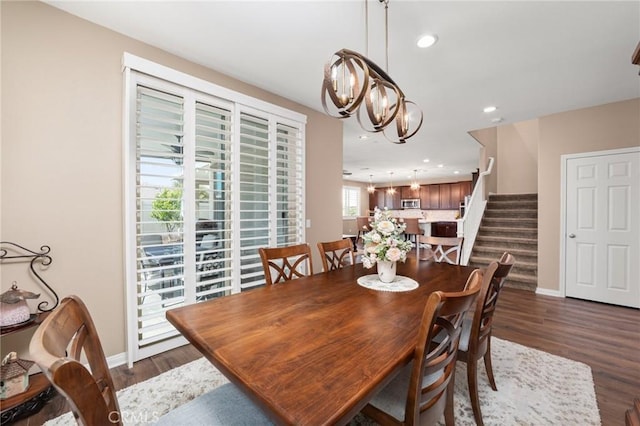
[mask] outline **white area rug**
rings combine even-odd
[[[479,366],[479,393],[485,425],[601,425],[590,367],[584,364],[506,341],[492,338],[492,358],[498,392],[491,391],[482,361]],[[209,362],[202,358],[141,383],[133,385],[118,392],[118,398],[125,425],[149,424],[164,413],[228,381]],[[458,362],[456,374],[455,407],[456,425],[475,425],[469,399],[466,377],[466,364]],[[47,426],[76,425],[70,412],[46,423]],[[355,425],[369,425],[374,424],[359,414],[350,424]]]

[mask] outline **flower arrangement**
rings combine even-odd
[[[391,217],[391,212],[386,209],[380,211],[377,207],[374,212],[374,221],[370,223],[371,230],[364,235],[364,253],[362,257],[363,267],[370,268],[379,261],[405,261],[407,253],[412,249],[413,245],[410,241],[405,241],[401,235],[406,228],[406,224],[397,221],[397,219]]]

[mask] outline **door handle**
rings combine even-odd
[[[571,238],[575,238],[576,236],[576,235],[572,233],[568,235],[570,239]]]

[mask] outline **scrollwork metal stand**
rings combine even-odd
[[[49,301],[42,301],[37,306],[38,310],[42,312],[47,312],[51,311],[57,307],[59,303],[59,298],[57,294],[36,271],[34,266],[35,262],[39,262],[46,267],[52,263],[52,258],[49,254],[52,249],[46,245],[41,246],[39,252],[28,249],[16,243],[3,241],[5,242],[0,242],[0,260],[19,259],[30,259],[30,269],[35,276],[50,292],[55,300],[55,304],[50,308],[48,309]]]

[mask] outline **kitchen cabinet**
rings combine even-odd
[[[452,207],[451,198],[451,184],[438,184],[439,190],[439,209],[447,210],[449,209],[458,208],[458,205],[456,203],[455,207]]]
[[[388,194],[386,188],[377,188],[373,194],[369,194],[369,209],[373,210],[376,206],[380,208],[397,209],[401,209],[401,199],[420,199],[420,208],[423,210],[458,210],[465,197],[471,194],[472,188],[472,181],[461,181],[461,182],[438,184],[423,185],[417,190],[413,190],[408,186],[404,186],[396,187],[396,194]]]
[[[457,222],[433,222],[431,228],[431,235],[438,237],[457,237]]]
[[[413,189],[409,186],[402,186],[401,188],[400,186],[401,199],[420,199],[421,193],[421,188],[415,189],[416,190]]]

